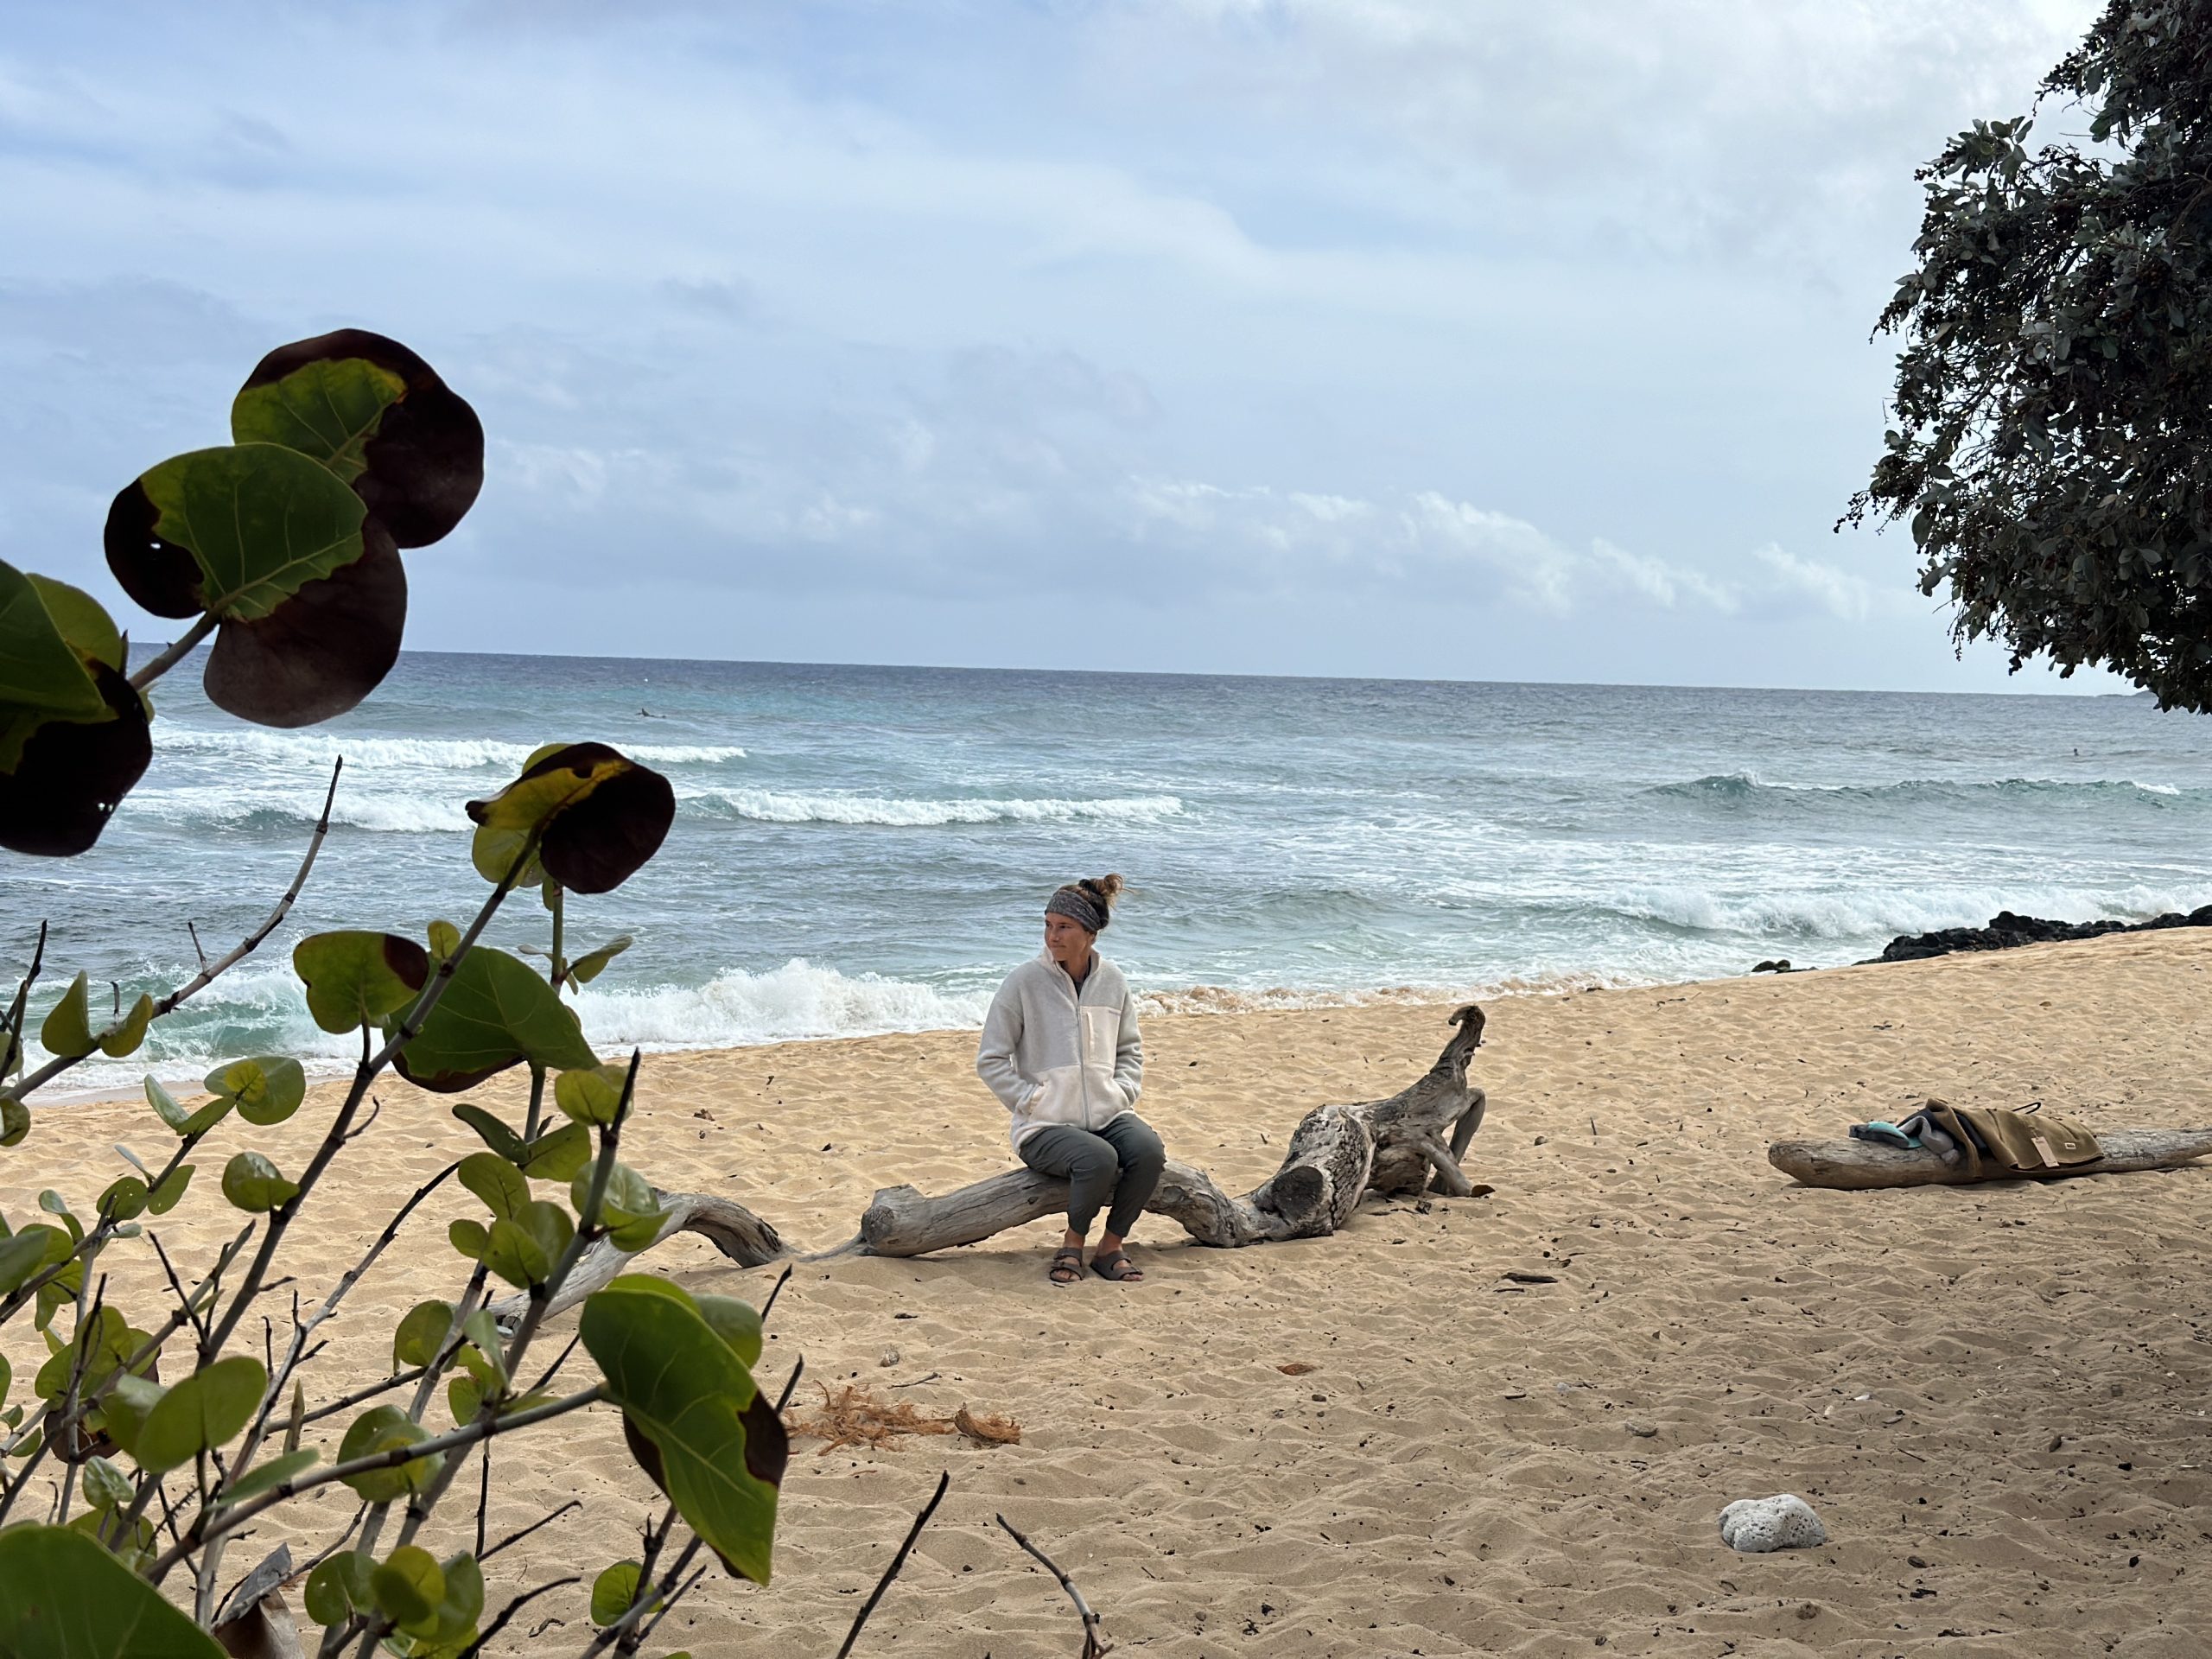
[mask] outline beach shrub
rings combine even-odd
[[[96,1197],[42,1190],[37,1213],[0,1217],[0,1325],[35,1332],[44,1362],[0,1382],[0,1654],[90,1659],[220,1655],[277,1585],[295,1579],[323,1653],[389,1651],[452,1659],[476,1651],[541,1586],[490,1611],[482,1516],[499,1482],[479,1444],[609,1404],[640,1470],[667,1499],[639,1559],[608,1566],[589,1590],[595,1650],[629,1653],[696,1581],[702,1550],[734,1573],[766,1583],[787,1442],[779,1412],[755,1382],[762,1319],[748,1304],[621,1275],[583,1300],[579,1341],[599,1380],[564,1393],[539,1350],[543,1325],[589,1251],[643,1249],[668,1222],[653,1185],[620,1156],[639,1064],[603,1065],[567,998],[631,943],[626,937],[570,957],[569,897],[615,889],[656,854],[675,816],[668,780],[605,744],[548,744],[498,794],[470,804],[473,863],[490,889],[472,920],[433,923],[422,938],[370,926],[300,939],[290,960],[318,1027],[359,1038],[360,1055],[305,1163],[292,1168],[248,1146],[194,1182],[194,1154],[226,1120],[268,1128],[306,1109],[308,1077],[291,1056],[240,1056],[207,1075],[205,1104],[188,1105],[149,1076],[147,1131],[167,1144],[151,1158],[119,1145],[118,1174]],[[153,685],[212,635],[204,682],[216,704],[250,721],[300,726],[353,707],[392,666],[405,622],[401,553],[447,535],[480,486],[483,435],[474,413],[417,355],[383,336],[347,330],[270,353],[237,395],[231,443],[164,461],[121,491],[105,524],[109,568],[138,604],[191,626],[138,670],[105,607],[80,589],[0,563],[0,848],[57,856],[88,849],[151,757]],[[289,911],[328,833],[328,799],[296,879],[262,927],[181,987],[99,1018],[83,973],[47,1006],[36,1030],[49,1058],[28,1065],[33,1000],[49,976],[45,929],[0,1023],[0,1143],[36,1158],[29,1097],[91,1056],[127,1057],[155,1023],[262,944]],[[518,1121],[474,1101],[455,1105],[454,1161],[403,1202],[359,1259],[335,1263],[313,1211],[319,1188],[376,1122],[371,1087],[390,1068],[426,1090],[460,1092],[513,1072]],[[327,1385],[315,1369],[321,1331],[423,1203],[452,1179],[481,1207],[448,1229],[455,1294],[413,1306],[392,1330],[390,1375]],[[340,1483],[359,1501],[353,1524],[312,1562],[274,1557],[219,1605],[227,1541],[269,1511]],[[187,1202],[235,1211],[227,1243],[198,1262],[162,1248],[156,1224]],[[480,938],[517,893],[536,893],[548,921],[543,971]],[[442,1504],[480,1454],[474,1527],[444,1528]],[[272,1287],[296,1279],[288,1331]]]
[[[2031,116],[1978,122],[1919,172],[1927,199],[1916,260],[1877,325],[1903,340],[1885,451],[1846,518],[1908,520],[1923,558],[1922,590],[1948,593],[1959,641],[1989,637],[2010,647],[2015,671],[2031,656],[2047,656],[2062,671],[2102,664],[2157,695],[2162,706],[2212,710],[2212,0],[2113,0],[2080,45],[2044,81],[2036,103],[2080,118],[2087,134],[2031,146]]]

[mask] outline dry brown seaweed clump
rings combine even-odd
[[[790,1415],[786,1425],[791,1436],[818,1438],[825,1442],[817,1455],[824,1455],[845,1446],[864,1446],[872,1449],[895,1448],[897,1438],[905,1435],[940,1435],[957,1432],[977,1445],[992,1446],[1020,1443],[1022,1426],[1011,1417],[972,1414],[964,1404],[951,1418],[927,1414],[909,1402],[887,1401],[863,1384],[847,1383],[834,1391],[823,1384],[823,1402],[818,1408]]]

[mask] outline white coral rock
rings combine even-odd
[[[1728,1504],[1720,1513],[1719,1528],[1724,1542],[1741,1553],[1764,1553],[1780,1549],[1813,1548],[1827,1542],[1827,1530],[1811,1506],[1795,1494],[1785,1493],[1763,1498],[1738,1500]]]

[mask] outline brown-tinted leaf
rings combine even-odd
[[[116,806],[141,778],[151,758],[151,743],[146,705],[119,671],[96,661],[88,669],[113,717],[92,723],[50,719],[38,725],[23,746],[21,759],[12,772],[0,774],[0,847],[22,854],[70,857],[93,846]]]
[[[198,562],[189,549],[158,536],[154,528],[160,513],[139,480],[135,480],[115,496],[105,523],[104,542],[106,560],[112,575],[134,602],[154,614],[169,618],[195,618],[202,613],[200,594],[202,574]]]
[[[425,360],[397,340],[367,331],[346,328],[276,348],[261,360],[240,390],[241,404],[252,393],[313,364],[360,358],[399,376],[405,385],[398,401],[383,411],[373,435],[359,447],[362,471],[350,481],[372,515],[388,525],[397,547],[412,548],[433,543],[448,533],[474,504],[482,485],[484,437],[480,423],[469,404],[450,390]]]
[[[389,531],[373,515],[363,524],[364,554],[331,575],[307,583],[266,617],[253,621],[227,620],[219,630],[204,675],[210,701],[235,715],[265,725],[290,728],[324,721],[354,707],[378,685],[397,658],[407,612],[406,574]]]

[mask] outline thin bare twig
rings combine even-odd
[[[343,761],[335,761],[323,808],[303,857],[291,883],[268,917],[233,950],[155,1004],[152,1019],[164,1017],[250,954],[281,924],[298,899],[328,831],[331,810]],[[56,1058],[10,1087],[0,1088],[0,1098],[25,1099],[37,1089],[86,1058],[88,1054]]]
[[[487,1643],[503,1630],[522,1607],[537,1598],[552,1591],[582,1582],[580,1577],[571,1575],[534,1588],[514,1598],[476,1640],[461,1652],[456,1659],[472,1659],[482,1651]]]
[[[209,964],[204,948],[199,939],[194,923],[188,918],[187,923],[188,932],[192,941],[200,969],[205,973]]]
[[[0,1077],[9,1074],[19,1052],[28,997],[41,973],[49,925],[41,919],[31,963],[20,983],[4,1021],[0,1021]]]
[[[185,658],[217,627],[219,620],[213,612],[202,614],[182,636],[129,677],[129,683],[133,689],[142,691]]]
[[[760,1309],[760,1319],[764,1327],[782,1290],[793,1275],[794,1268],[786,1263]]]
[[[856,1616],[836,1659],[848,1659],[861,1633],[864,1625],[893,1581],[903,1567],[915,1543],[950,1487],[949,1471],[943,1471],[931,1497],[918,1515],[902,1544]]]
[[[1065,1571],[1006,1519],[1001,1513],[994,1516],[997,1524],[1025,1551],[1051,1573],[1076,1607],[1081,1619],[1085,1643],[1079,1659],[1100,1659],[1112,1649],[1112,1644],[1103,1638],[1098,1615],[1093,1611]]]
[[[478,1559],[480,1562],[487,1560],[567,1514],[570,1510],[582,1507],[582,1499],[571,1499],[561,1506],[543,1517],[486,1548],[480,1549]]]
[[[780,1394],[775,1408],[779,1416],[785,1408],[804,1372],[804,1360],[803,1355],[795,1362],[793,1369]]]

